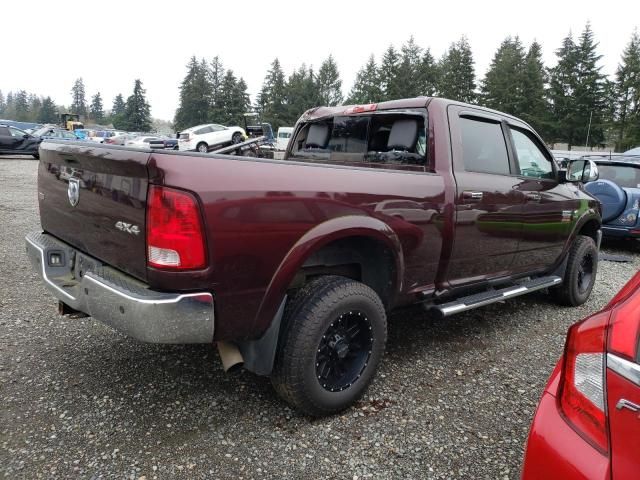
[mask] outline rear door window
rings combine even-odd
[[[299,131],[293,143],[293,151],[289,158],[299,160],[354,164],[373,167],[389,165],[393,166],[411,165],[423,167],[426,162],[426,137],[425,118],[422,114],[402,112],[381,112],[373,115],[337,116],[329,119],[308,124]]]
[[[493,122],[480,119],[461,117],[460,121],[461,137],[465,170],[471,172],[510,175],[510,169],[507,148],[501,124],[497,122]]]

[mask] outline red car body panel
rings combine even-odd
[[[585,322],[579,322],[570,329],[564,354],[557,364],[548,382],[533,419],[526,448],[522,473],[523,480],[540,479],[550,479],[631,480],[640,478],[640,356],[638,352],[640,339],[640,271],[620,291],[603,310],[584,320],[589,321],[595,318],[605,319],[603,323],[592,322],[592,329],[601,329],[599,334],[589,333],[590,338],[603,338],[602,353],[590,349],[592,344],[576,351],[577,335],[574,330]],[[565,387],[571,388],[574,376],[562,370],[567,369],[566,360],[570,355],[601,354],[602,382],[599,387],[592,383],[593,388],[599,388],[602,395],[597,407],[603,421],[594,416],[588,428],[574,427],[563,412],[570,416],[582,415],[590,405],[574,404],[569,410],[562,410],[567,398],[560,399]],[[595,446],[601,435],[606,439],[600,449]],[[597,425],[597,430],[587,433],[592,426]],[[582,375],[588,375],[584,369]]]
[[[607,389],[611,453],[611,467],[613,479],[635,479],[640,478],[640,412],[634,412],[630,410],[616,408],[617,403],[623,398],[640,406],[640,387],[608,369],[607,374]]]
[[[576,480],[580,479],[603,480],[610,478],[609,465],[609,459],[584,440],[563,418],[558,405],[557,396],[562,360],[556,366],[538,406],[535,415],[529,434],[522,474],[522,480],[546,480],[557,479]]]

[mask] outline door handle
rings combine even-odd
[[[541,199],[541,194],[540,194],[536,192],[530,192],[525,194],[527,201],[534,202],[539,202]]]
[[[621,398],[618,402],[616,406],[616,409],[620,410],[624,408],[625,409],[631,410],[632,412],[636,412],[640,411],[640,405],[638,405],[628,400]]]
[[[482,200],[483,196],[483,192],[471,191],[463,191],[462,194],[462,198],[465,200],[473,200],[478,201]]]

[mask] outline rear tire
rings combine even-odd
[[[329,415],[345,409],[361,397],[371,381],[384,352],[387,334],[385,309],[380,299],[371,288],[359,282],[340,276],[323,276],[304,286],[290,303],[285,314],[285,320],[271,380],[276,391],[285,401],[306,414],[313,416]]]
[[[579,306],[586,302],[589,297],[595,283],[598,264],[598,252],[597,247],[593,239],[579,234],[574,241],[569,252],[568,262],[563,280],[563,284],[551,290],[555,299],[559,304],[567,306]]]
[[[233,134],[232,139],[232,143],[235,144],[241,143],[243,138],[241,133],[239,132],[237,132]]]
[[[208,153],[208,146],[205,142],[201,142],[196,146],[196,150],[201,153]]]

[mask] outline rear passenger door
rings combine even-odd
[[[516,169],[503,119],[480,110],[449,106],[449,115],[454,171],[457,187],[455,202],[455,226],[454,239],[447,277],[452,286],[478,282],[511,274],[513,261],[518,251],[522,217],[523,195],[517,188]]]

